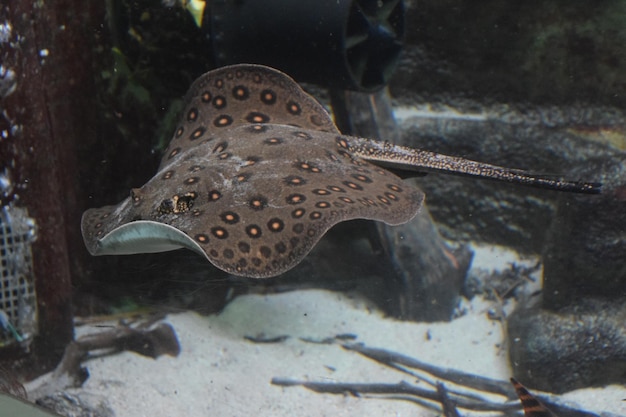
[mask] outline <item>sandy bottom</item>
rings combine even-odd
[[[307,290],[267,296],[252,295],[237,297],[220,315],[202,316],[191,312],[169,315],[166,320],[177,332],[182,352],[177,358],[164,356],[154,360],[129,352],[91,360],[84,364],[92,375],[81,389],[71,391],[91,398],[90,402],[104,401],[119,417],[228,416],[297,416],[302,417],[339,416],[434,416],[438,413],[407,402],[343,395],[320,394],[300,387],[279,387],[269,383],[273,377],[329,382],[396,383],[402,380],[415,382],[410,376],[385,367],[355,353],[343,350],[339,344],[316,344],[304,342],[298,338],[321,339],[347,333],[357,335],[357,341],[370,346],[396,351],[442,367],[450,367],[484,376],[507,380],[511,374],[504,351],[500,347],[504,333],[499,322],[490,320],[486,314],[491,302],[476,299],[466,304],[467,314],[449,323],[421,324],[396,321],[385,317],[362,300],[342,294],[318,290]],[[601,389],[572,392],[565,397],[568,401],[586,409],[626,416],[626,389],[614,386]],[[478,248],[473,268],[507,268],[509,262],[521,262],[512,253],[500,250]],[[244,336],[262,335],[268,337],[289,335],[282,343],[262,344],[245,341]],[[97,331],[93,326],[82,326],[78,331],[82,334]],[[463,416],[477,415],[460,409]]]

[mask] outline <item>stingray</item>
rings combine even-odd
[[[142,187],[130,190],[130,196],[117,205],[87,210],[82,217],[82,234],[87,248],[92,255],[151,253],[187,248],[205,257],[215,266],[231,274],[258,278],[276,276],[297,265],[334,224],[354,219],[368,219],[395,225],[407,222],[415,216],[424,200],[423,192],[395,175],[438,171],[475,176],[560,190],[592,193],[599,192],[599,184],[566,181],[454,157],[373,140],[342,135],[324,108],[287,75],[266,66],[242,64],[220,68],[204,74],[193,83],[184,100],[185,108],[155,176]]]

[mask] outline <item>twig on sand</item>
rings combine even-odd
[[[364,395],[393,400],[408,401],[444,414],[447,417],[460,417],[457,408],[479,412],[499,412],[509,416],[519,416],[522,409],[515,388],[508,382],[471,374],[453,369],[439,367],[425,363],[415,358],[385,349],[368,347],[361,343],[342,344],[343,349],[356,352],[385,366],[401,372],[431,385],[432,389],[423,388],[405,381],[394,383],[328,382],[307,381],[288,378],[273,377],[271,384],[285,387],[301,386],[319,393],[341,394],[359,397]],[[561,417],[598,417],[598,415],[587,411],[572,408],[561,403],[556,397],[549,395],[535,395],[536,399],[547,406]],[[503,397],[503,401],[491,400],[467,390]],[[441,380],[449,382],[454,388],[442,385]],[[422,374],[429,374],[439,381],[431,381],[429,377]]]

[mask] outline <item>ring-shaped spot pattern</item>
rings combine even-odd
[[[268,229],[272,232],[281,232],[284,228],[285,224],[282,220],[276,217],[274,217],[269,220],[267,224]]]
[[[209,237],[205,234],[196,234],[194,237],[195,240],[202,244],[205,244],[209,243]]]
[[[251,198],[248,203],[249,207],[256,211],[258,211],[262,210],[267,207],[268,203],[268,200],[264,196],[258,195]]]
[[[236,224],[240,221],[240,217],[236,212],[232,211],[226,211],[222,213],[219,216],[224,223],[231,225]]]
[[[270,117],[266,114],[260,112],[255,112],[255,111],[248,113],[248,115],[244,119],[250,123],[267,123],[270,121]]]
[[[227,239],[229,235],[227,230],[225,228],[218,226],[211,228],[211,234],[215,237],[219,239]]]
[[[300,170],[309,172],[314,173],[319,173],[323,171],[317,166],[311,163],[303,161],[296,161],[292,166]]]
[[[238,85],[233,88],[232,93],[232,94],[235,99],[243,101],[249,98],[249,89],[246,87],[242,85]]]
[[[300,105],[296,102],[292,100],[289,100],[286,105],[286,109],[288,113],[295,116],[299,116],[302,112],[302,109]]]
[[[232,117],[228,115],[223,114],[214,119],[213,125],[217,127],[226,127],[232,124],[233,123],[233,119]]]
[[[303,217],[306,212],[306,210],[302,208],[298,208],[294,210],[293,210],[291,214],[292,217],[297,219]]]
[[[225,97],[223,96],[216,96],[213,98],[213,102],[212,102],[214,107],[219,110],[224,108],[227,106],[227,102]]]
[[[305,200],[306,202],[306,198],[307,197],[302,194],[294,193],[295,194],[291,194],[286,197],[286,202],[291,205],[302,204]]]
[[[210,190],[208,193],[208,202],[214,202],[219,200],[222,196],[221,192],[217,190]]]
[[[355,183],[350,181],[343,181],[342,183],[349,188],[353,190],[360,191],[364,190],[363,189],[363,187],[358,184]]]
[[[284,143],[284,139],[283,138],[275,137],[270,137],[272,138],[267,138],[263,140],[263,143],[267,145],[278,145]]]
[[[228,142],[224,141],[223,141],[219,143],[213,148],[212,153],[219,153],[223,152],[227,149],[228,145]]]
[[[181,148],[179,147],[175,147],[177,148],[172,149],[168,155],[168,159],[170,159],[176,156],[181,150]]]
[[[359,181],[366,183],[371,183],[373,182],[372,179],[362,174],[352,174],[351,176]]]
[[[272,105],[276,103],[277,99],[277,95],[273,90],[269,89],[264,89],[260,94],[260,98],[261,102],[267,105]]]
[[[251,133],[263,133],[269,130],[269,126],[261,124],[254,124],[250,126],[249,126],[247,130]]]
[[[306,179],[300,176],[294,175],[290,175],[283,178],[284,183],[289,186],[297,186],[304,185],[308,182],[307,181]]]
[[[258,225],[254,224],[249,224],[251,225],[246,226],[245,231],[247,235],[251,238],[256,239],[261,237],[262,235],[262,231],[260,227]]]
[[[244,183],[248,181],[252,176],[252,173],[248,172],[243,172],[245,173],[241,173],[236,176],[235,179],[237,182],[238,183]]]
[[[187,121],[192,122],[196,120],[198,116],[198,109],[196,108],[192,108],[188,111],[187,116]]]
[[[309,140],[313,139],[313,137],[310,133],[303,131],[295,131],[297,132],[293,132],[292,135],[300,139]]]
[[[200,126],[191,133],[189,137],[190,140],[196,140],[202,137],[206,131],[206,129],[204,126]]]

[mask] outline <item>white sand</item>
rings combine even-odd
[[[412,381],[411,377],[377,364],[353,352],[344,351],[340,346],[305,343],[299,337],[322,339],[344,333],[354,333],[365,345],[397,351],[429,363],[505,380],[510,376],[505,354],[498,348],[503,336],[500,324],[486,318],[489,302],[479,300],[467,305],[468,314],[450,323],[422,324],[396,321],[383,316],[365,302],[342,294],[318,290],[308,290],[268,296],[249,295],[236,298],[222,314],[205,317],[190,312],[168,316],[167,320],[177,332],[182,350],[178,358],[164,356],[154,360],[127,352],[86,362],[91,377],[77,393],[88,393],[91,400],[102,398],[119,417],[290,416],[298,417],[343,416],[431,416],[437,413],[406,402],[316,393],[300,387],[281,388],[270,384],[272,377],[286,377],[312,381],[387,382]],[[567,396],[584,408],[626,415],[625,391],[623,387],[611,387],[600,390],[587,390],[571,393]],[[474,264],[505,269],[509,262],[518,261],[513,253],[486,248],[477,252]],[[290,335],[286,342],[271,344],[250,343],[242,337],[260,335],[269,336]],[[78,332],[87,333],[97,330],[84,325]],[[463,409],[461,415],[472,415]]]

